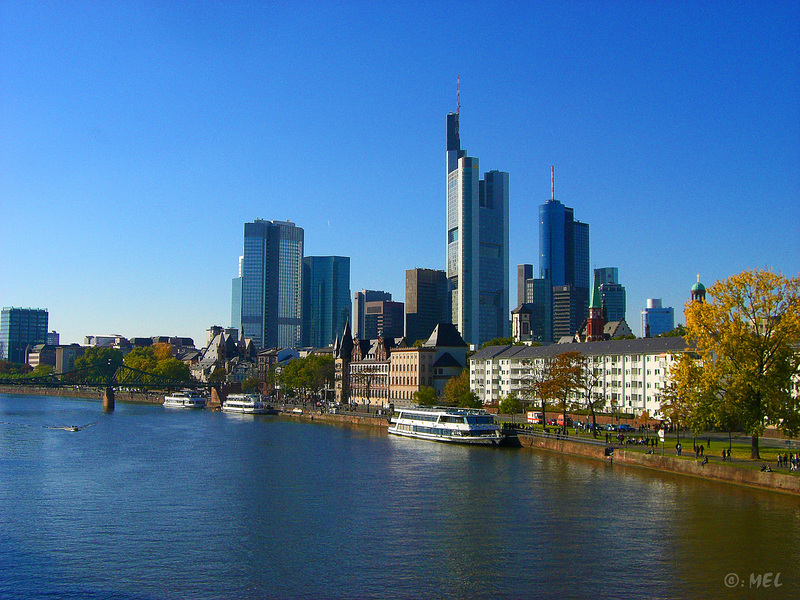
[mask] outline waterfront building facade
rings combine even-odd
[[[48,313],[47,309],[31,308],[4,307],[0,313],[0,359],[22,364],[26,363],[27,347],[45,343],[47,338],[48,322]]]
[[[298,348],[302,342],[302,272],[304,245],[304,230],[291,222],[257,220],[244,226],[244,247],[241,262],[241,337],[252,339],[258,348],[281,347]],[[236,284],[234,279],[232,303],[236,302]],[[236,315],[232,309],[232,319]]]
[[[350,258],[339,256],[308,256],[303,258],[303,346],[319,348],[329,346],[343,329],[351,313],[350,286]]]
[[[600,400],[604,411],[618,411],[639,416],[644,410],[653,418],[662,418],[661,407],[671,365],[687,348],[687,341],[681,337],[669,337],[587,342],[579,345],[563,344],[537,347],[523,346],[494,346],[483,349],[470,358],[470,388],[484,404],[495,403],[512,393],[524,399],[531,399],[529,389],[546,362],[565,352],[576,350],[586,356],[597,379],[591,393],[594,398]],[[574,401],[579,405],[583,400],[576,397]]]
[[[414,341],[427,339],[437,324],[449,322],[451,318],[449,303],[448,281],[445,270],[419,269],[406,270],[405,285],[405,336],[413,345]]]
[[[674,311],[673,307],[662,307],[662,299],[657,298],[647,299],[647,307],[641,311],[641,325],[643,337],[653,337],[670,331],[675,328],[674,321]]]
[[[477,345],[489,339],[509,336],[508,308],[509,304],[508,271],[509,249],[509,177],[507,172],[489,171],[480,180],[478,159],[467,155],[460,145],[459,116],[457,112],[447,114],[447,210],[446,271],[450,286],[451,320],[467,343]]]

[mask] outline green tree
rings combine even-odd
[[[188,365],[176,358],[170,358],[159,361],[152,373],[166,378],[178,380],[191,380],[191,374]]]
[[[656,337],[685,337],[687,334],[687,330],[682,324],[678,324],[675,328],[671,330],[657,335]]]
[[[256,393],[260,391],[260,381],[258,376],[254,376],[244,379],[241,383],[241,388],[243,392]]]
[[[511,415],[512,421],[513,422],[515,414],[522,412],[522,404],[519,398],[514,394],[510,394],[499,401],[499,412],[502,414],[506,414]]]
[[[557,400],[564,422],[562,432],[566,431],[566,414],[569,407],[573,402],[573,397],[585,387],[582,380],[583,372],[583,354],[577,351],[569,351],[557,355],[553,360],[550,366],[550,379],[547,384],[549,396]]]
[[[696,345],[703,366],[701,387],[710,392],[717,390],[725,396],[725,406],[730,409],[745,433],[752,437],[751,458],[759,459],[759,438],[769,423],[789,435],[795,435],[800,427],[800,412],[797,399],[792,396],[792,379],[800,369],[800,355],[793,346],[800,340],[800,275],[791,278],[765,270],[753,269],[717,282],[708,289],[709,302],[688,302],[686,306],[687,339]]]
[[[524,345],[520,342],[516,342],[513,337],[499,337],[488,341],[482,344],[481,349],[493,346],[514,345]]]
[[[147,347],[139,347],[135,348],[125,356],[123,362],[126,366],[146,372],[150,373],[154,372],[159,361],[152,346]]]
[[[426,386],[422,386],[419,391],[414,392],[413,397],[419,406],[434,406],[437,402],[438,399],[434,388]]]
[[[459,376],[449,379],[446,384],[443,393],[445,404],[453,405],[464,408],[481,408],[482,404],[476,394],[470,390],[469,383],[469,373],[467,369],[464,369]]]
[[[293,360],[283,367],[280,378],[284,389],[289,389],[309,393],[317,393],[324,388],[332,387],[334,378],[334,360],[332,356],[310,355],[306,357]]]
[[[595,366],[586,356],[581,354],[577,359],[580,365],[580,371],[577,377],[577,390],[582,396],[583,404],[588,410],[592,420],[592,433],[594,438],[597,438],[597,425],[596,421],[597,409],[604,404],[604,398],[602,392],[595,392],[599,387],[599,383],[602,377],[602,367]]]
[[[74,366],[75,370],[86,369],[87,375],[94,378],[103,378],[111,376],[123,363],[123,355],[118,349],[112,348],[106,348],[90,347],[85,350],[83,355],[77,358]]]

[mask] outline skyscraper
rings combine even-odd
[[[427,340],[438,323],[450,323],[451,316],[449,304],[448,283],[445,271],[428,269],[412,269],[406,270],[405,287],[405,335],[412,344],[419,339]]]
[[[660,334],[665,333],[674,329],[674,309],[671,307],[662,307],[662,299],[658,298],[656,299],[647,299],[647,307],[641,311],[641,317],[642,337],[654,337]]]
[[[369,337],[365,336],[365,326],[366,302],[391,301],[393,296],[389,292],[373,290],[361,290],[360,292],[356,292],[354,296],[353,309],[353,319],[352,334],[354,338],[363,339],[372,339]]]
[[[26,363],[26,349],[36,344],[42,344],[46,342],[48,325],[48,313],[46,309],[5,307],[0,314],[0,360],[6,360],[16,363]]]
[[[237,290],[241,295],[240,325],[242,337],[252,339],[258,348],[280,347],[295,348],[300,347],[302,340],[302,273],[304,238],[304,230],[287,221],[268,221],[258,219],[244,225],[244,245],[240,271],[241,282],[238,288],[235,278],[232,287],[232,304],[237,301]],[[237,316],[232,308],[232,320]]]
[[[452,322],[467,343],[477,345],[490,339],[509,336],[508,238],[509,240],[509,173],[497,171],[486,172],[483,180],[479,179],[478,158],[468,157],[460,145],[459,115],[458,111],[447,115],[447,276],[450,283]]]
[[[590,278],[589,245],[589,225],[574,219],[574,211],[554,198],[554,187],[551,199],[539,206],[539,277],[550,281],[553,288],[553,333],[555,341],[563,336],[572,335],[576,332],[588,315]]]
[[[351,312],[350,285],[350,258],[338,256],[308,256],[303,258],[303,346],[326,347],[343,331]]]
[[[625,287],[620,284],[618,278],[618,267],[606,267],[594,269],[594,275],[599,284],[599,290],[601,301],[603,318],[605,322],[621,321],[626,319],[626,292]]]

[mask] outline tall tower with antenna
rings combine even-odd
[[[506,337],[510,334],[509,317],[509,246],[508,173],[490,170],[480,180],[478,159],[467,155],[460,142],[460,76],[457,81],[457,110],[447,115],[447,215],[446,270],[450,291],[450,312],[453,323],[467,343],[476,345],[498,337]]]

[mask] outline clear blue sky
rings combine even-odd
[[[592,266],[616,266],[628,293],[628,321],[638,334],[640,312],[649,296],[675,307],[677,322],[697,272],[706,285],[747,268],[766,267],[794,276],[800,271],[800,2],[790,2],[177,2],[0,2],[0,306],[45,307],[63,342],[81,342],[86,334],[191,336],[201,345],[209,325],[229,325],[231,278],[236,276],[246,220],[291,220],[305,229],[306,254],[351,256],[351,290],[385,289],[403,302],[406,268],[445,268],[445,116],[456,107],[456,75],[461,74],[461,146],[480,159],[481,173],[496,168],[510,173],[512,281],[519,263],[538,264],[538,206],[550,197],[550,165],[556,166],[556,196],[590,226]]]

